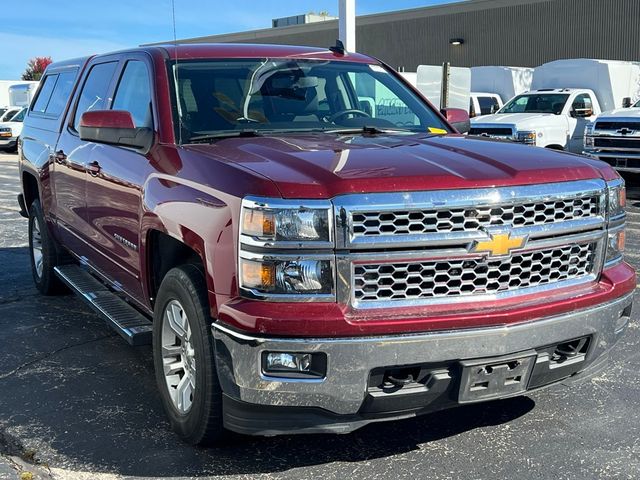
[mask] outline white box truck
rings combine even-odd
[[[417,89],[437,108],[458,108],[467,110],[469,106],[471,87],[471,72],[469,68],[461,67],[449,67],[449,73],[447,76],[444,71],[445,66],[421,65],[417,67],[416,84]],[[448,82],[443,86],[443,78],[447,77]],[[447,98],[443,98],[443,91],[445,92]]]
[[[19,107],[28,106],[38,86],[39,82],[35,81],[9,80],[0,80],[0,107],[6,108],[12,106],[17,106]]]
[[[538,67],[534,71],[531,91],[516,96],[501,108],[496,114],[473,119],[470,134],[507,139],[532,145],[581,153],[583,149],[585,127],[593,121],[602,111],[622,106],[624,98],[636,96],[640,85],[640,63],[630,62],[584,59],[573,59],[550,62]]]
[[[521,67],[493,66],[479,66],[470,68],[471,76],[471,94],[469,112],[471,118],[483,115],[494,114],[509,100],[515,96],[530,90],[533,76],[533,68]]]
[[[11,85],[9,88],[9,98],[11,106],[16,106],[25,107],[29,106],[36,92],[39,81],[29,81]]]

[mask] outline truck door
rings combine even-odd
[[[62,131],[58,142],[52,155],[52,172],[55,195],[53,208],[62,242],[80,257],[87,257],[91,251],[88,245],[93,235],[87,222],[85,196],[87,171],[91,150],[96,146],[80,140],[78,130],[81,115],[86,111],[102,109],[108,104],[114,76],[119,62],[112,58],[109,62],[108,57],[90,65],[74,104],[75,108],[70,109],[69,119]]]
[[[577,95],[574,99],[570,108],[569,129],[569,139],[568,150],[574,153],[582,153],[583,147],[583,138],[586,125],[595,119],[593,103],[590,93],[583,93]]]
[[[87,179],[86,200],[86,216],[92,236],[91,246],[94,251],[90,258],[91,264],[115,285],[142,302],[143,296],[140,274],[140,226],[142,191],[143,182],[152,169],[146,156],[135,149],[94,143],[88,158],[90,168]],[[154,127],[152,101],[151,69],[144,56],[131,55],[124,58],[119,68],[115,90],[110,109],[130,111],[136,127]]]

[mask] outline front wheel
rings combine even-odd
[[[163,406],[173,429],[184,441],[193,445],[215,443],[225,436],[222,419],[222,393],[216,372],[213,339],[210,328],[211,323],[206,295],[207,291],[203,275],[200,269],[192,264],[171,269],[163,280],[158,293],[154,314],[153,349],[155,372]]]
[[[32,276],[37,289],[44,295],[52,295],[62,293],[67,290],[55,274],[54,268],[61,263],[58,254],[60,247],[56,244],[55,239],[51,236],[46,223],[39,200],[35,199],[29,210],[29,244]]]

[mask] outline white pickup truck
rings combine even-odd
[[[584,141],[584,154],[607,162],[620,171],[640,173],[640,100],[630,108],[622,108],[607,112],[597,117],[594,123],[586,126]]]
[[[531,84],[531,91],[516,96],[510,101],[495,115],[472,120],[471,134],[482,134],[494,137],[505,138],[537,146],[568,150],[577,153],[582,153],[583,149],[585,127],[593,121],[598,114],[620,108],[628,98],[640,98],[640,63],[608,60],[584,59],[566,59],[546,63],[534,69]]]
[[[598,101],[593,91],[586,89],[541,89],[528,92],[514,97],[495,114],[472,119],[469,135],[479,135],[511,140],[527,144],[562,150],[567,150],[578,153],[582,152],[585,127],[601,112]]]
[[[17,141],[22,131],[23,123],[27,108],[22,108],[19,112],[14,115],[7,121],[0,123],[0,150],[11,150],[15,151],[17,148]]]

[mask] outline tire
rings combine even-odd
[[[54,273],[54,267],[61,265],[59,252],[61,249],[55,240],[50,234],[41,207],[40,202],[37,198],[32,204],[29,211],[29,241],[30,261],[33,280],[38,291],[44,295],[56,295],[69,291]]]
[[[210,328],[211,323],[208,305],[206,284],[202,271],[194,265],[185,265],[170,270],[163,279],[157,297],[154,314],[153,343],[153,353],[156,378],[163,406],[173,430],[186,442],[193,445],[212,445],[227,437],[227,433],[223,426],[222,407],[222,393],[216,370],[213,337]]]

